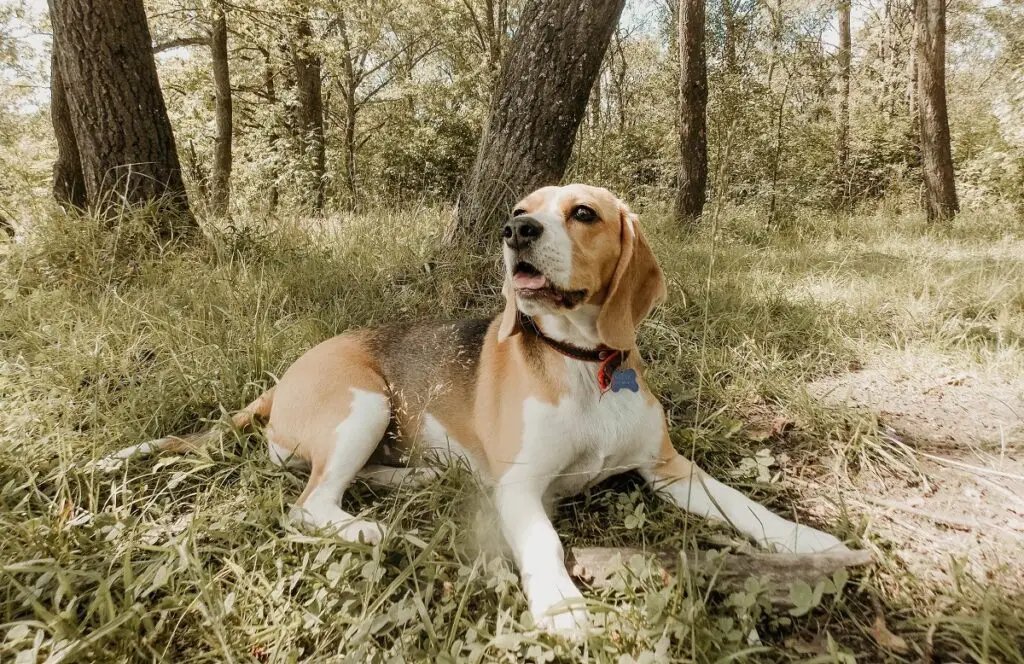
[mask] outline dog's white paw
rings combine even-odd
[[[585,631],[588,623],[588,618],[583,595],[567,576],[563,578],[533,578],[527,588],[530,610],[537,628],[559,636],[577,637]]]
[[[375,545],[381,542],[386,534],[386,528],[381,524],[374,521],[358,518],[344,511],[335,505],[316,505],[304,507],[293,507],[289,514],[290,519],[296,522],[331,533],[346,541]]]
[[[338,528],[337,535],[344,540],[351,542],[360,542],[373,545],[379,544],[385,537],[386,533],[384,526],[376,522],[362,519],[355,519]]]
[[[796,553],[842,552],[849,550],[842,541],[830,534],[807,526],[786,522],[786,526],[764,538],[763,545],[777,551]]]

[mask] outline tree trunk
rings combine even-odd
[[[357,200],[356,167],[356,132],[357,108],[354,89],[346,90],[345,103],[346,113],[344,139],[345,161],[345,181],[347,193],[347,204],[348,208],[354,208]]]
[[[342,57],[342,68],[344,79],[341,87],[344,95],[345,115],[345,128],[343,142],[343,147],[345,162],[345,169],[346,207],[352,210],[355,206],[357,194],[356,189],[356,128],[358,108],[356,98],[361,76],[361,71],[357,74],[355,61],[357,57],[352,48],[348,33],[348,28],[344,12],[339,15],[338,27],[343,50]]]
[[[156,217],[163,235],[196,226],[190,212],[171,126],[161,92],[152,50],[152,42],[142,0],[108,0],[104,2],[85,0],[52,0],[51,19],[59,67],[82,167],[88,204],[94,208],[158,202],[162,213]]]
[[[53,168],[53,194],[59,204],[83,209],[87,205],[85,185],[80,157],[76,143],[66,96],[58,62],[56,44],[51,55],[51,118],[58,149]]]
[[[279,187],[278,182],[279,176],[278,143],[279,139],[278,126],[275,118],[268,137],[268,147],[271,154],[270,169],[270,179],[267,202],[268,212],[275,212],[279,203]],[[264,68],[263,72],[266,98],[269,106],[273,109],[277,108],[278,101],[276,90],[274,69],[270,51],[261,49],[264,59]]]
[[[677,220],[684,224],[692,224],[698,221],[705,205],[707,178],[706,108],[708,93],[705,44],[705,0],[680,0],[678,24],[678,40],[680,73],[679,94],[680,166],[676,204]]]
[[[458,213],[447,234],[448,242],[469,241],[483,247],[497,239],[499,230],[513,202],[534,188],[559,182],[570,158],[576,133],[582,118],[612,32],[624,7],[624,0],[529,0],[523,10],[518,33],[509,46],[491,101],[489,117],[474,165],[461,192]]]
[[[722,0],[723,24],[724,32],[723,45],[725,65],[726,71],[730,74],[735,74],[737,67],[736,30],[735,7],[733,3],[737,0]]]
[[[838,21],[839,43],[838,59],[840,79],[839,132],[837,147],[836,202],[839,206],[845,206],[849,199],[847,184],[849,180],[848,165],[849,161],[850,95],[851,71],[851,7],[850,0],[840,0],[838,10]]]
[[[216,135],[212,175],[211,213],[217,216],[224,216],[228,211],[230,200],[230,176],[232,168],[232,99],[228,55],[226,19],[223,6],[219,4],[216,6],[211,39],[211,52],[216,99]]]
[[[601,74],[600,69],[596,78],[591,92],[591,97],[588,104],[590,111],[590,119],[591,127],[595,134],[598,132],[601,124],[602,106]]]
[[[929,221],[942,221],[950,219],[960,210],[956,192],[947,113],[945,83],[945,0],[915,0],[915,10],[918,32],[916,48],[918,79],[919,112],[927,217]]]
[[[298,128],[301,133],[304,157],[309,169],[311,196],[310,204],[313,212],[318,214],[323,211],[325,203],[325,182],[326,174],[323,103],[322,96],[321,61],[319,54],[313,51],[312,32],[308,20],[303,19],[298,22],[295,30],[297,38],[291,48],[293,67],[295,71],[298,102]]]
[[[919,37],[919,31],[916,16],[912,16],[911,19],[913,23],[910,52],[908,58],[906,76],[906,98],[908,114],[911,118],[917,118],[918,114],[917,97],[916,93],[918,72],[917,65],[917,41]]]

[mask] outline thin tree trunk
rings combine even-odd
[[[779,52],[781,44],[783,28],[783,0],[777,0],[777,6],[773,9],[766,3],[771,21],[770,50],[767,77],[767,88],[771,89],[774,76],[774,72],[779,60]]]
[[[788,95],[790,81],[787,79],[779,104],[776,123],[775,147],[771,167],[771,194],[766,227],[771,231],[779,226],[777,217],[778,205],[778,182],[781,169],[784,110]]]
[[[279,139],[278,124],[275,117],[268,136],[268,146],[271,157],[269,169],[270,173],[270,180],[267,201],[268,211],[272,213],[276,211],[279,201],[279,190],[278,143]],[[275,74],[270,51],[261,49],[264,60],[264,69],[263,74],[266,98],[270,108],[276,109],[278,102],[276,93]]]
[[[590,119],[591,129],[596,133],[599,129],[601,124],[602,110],[602,91],[601,89],[602,83],[600,70],[595,79],[588,104],[590,111]]]
[[[217,4],[215,11],[211,41],[211,52],[216,98],[216,135],[212,175],[212,184],[211,211],[215,216],[223,216],[228,212],[230,200],[230,176],[232,168],[232,134],[233,130],[232,107],[232,97],[228,56],[226,19],[223,5]]]
[[[56,43],[51,58],[51,118],[58,149],[53,168],[53,192],[57,203],[82,209],[87,205],[86,192],[80,157],[75,139],[70,113],[58,62]]]
[[[448,242],[473,242],[482,247],[497,239],[498,232],[514,201],[536,187],[557,183],[563,175],[572,151],[574,140],[609,41],[624,5],[624,0],[528,0],[522,12],[519,31],[509,46],[491,101],[489,117],[474,165],[461,192],[458,213],[447,234]]]
[[[908,115],[916,119],[918,115],[917,94],[917,79],[918,75],[917,58],[917,41],[919,38],[919,29],[915,14],[911,18],[913,25],[911,46],[907,64],[906,81],[906,96]]]
[[[919,112],[927,217],[929,221],[943,221],[951,219],[960,210],[955,188],[954,173],[947,113],[945,81],[945,0],[916,0],[916,18],[918,30],[917,50]]]
[[[345,115],[345,129],[343,139],[343,149],[345,161],[345,170],[346,206],[351,209],[355,207],[357,198],[356,185],[356,133],[358,108],[356,98],[359,81],[354,60],[356,56],[353,52],[348,33],[348,27],[343,11],[339,18],[339,31],[343,52],[342,70],[344,75],[342,90],[344,95]]]
[[[839,133],[837,147],[836,199],[838,204],[845,207],[850,196],[846,186],[849,181],[848,165],[849,161],[850,99],[851,67],[851,7],[850,0],[840,0],[838,10],[838,21],[839,43],[838,61],[840,74]]]
[[[506,22],[507,4],[506,0],[485,0],[485,19],[484,26],[487,42],[487,67],[493,74],[497,74],[501,65],[502,49]]]
[[[314,213],[319,214],[324,210],[326,177],[323,103],[322,94],[321,61],[319,54],[313,51],[311,27],[308,20],[303,19],[297,23],[295,31],[297,39],[292,45],[292,59],[295,72],[298,97],[298,123],[304,150],[304,159],[308,165],[310,182],[311,198],[310,205]]]
[[[679,61],[680,72],[679,95],[680,167],[675,211],[677,219],[681,224],[692,225],[700,219],[706,199],[707,173],[706,107],[708,94],[705,43],[705,0],[680,0],[678,27]]]
[[[190,212],[171,126],[161,92],[152,50],[152,42],[142,0],[109,0],[102,2],[87,0],[52,0],[51,19],[61,75],[82,167],[88,204],[93,207],[131,205],[156,201],[164,214],[157,215],[159,230],[164,235],[194,227],[195,221]]]
[[[723,45],[725,65],[726,71],[730,74],[734,74],[737,70],[736,25],[734,0],[722,0],[723,23],[724,31]]]
[[[356,167],[356,133],[357,107],[355,97],[355,90],[346,90],[345,103],[346,110],[344,138],[345,164],[345,181],[348,200],[347,204],[351,208],[355,207],[357,200]]]

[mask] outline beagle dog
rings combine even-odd
[[[309,468],[309,481],[292,510],[293,517],[318,528],[332,528],[342,539],[377,543],[385,536],[384,525],[349,514],[340,506],[343,494],[357,476],[389,485],[422,481],[436,471],[416,461],[459,458],[492,487],[502,530],[513,553],[532,614],[539,626],[553,631],[581,627],[586,618],[581,595],[566,570],[562,545],[547,513],[553,502],[619,473],[634,470],[680,508],[707,518],[722,520],[763,546],[805,553],[846,548],[835,536],[788,521],[705,474],[672,447],[663,410],[645,383],[636,343],[636,328],[666,295],[664,276],[634,214],[606,189],[577,184],[540,188],[518,203],[503,230],[505,311],[492,320],[405,324],[347,332],[310,349],[286,371],[277,384],[231,418],[240,429],[257,417],[268,418],[265,430],[272,462]],[[120,459],[161,450],[188,450],[216,439],[215,431],[184,438],[170,437],[127,448],[113,456]]]

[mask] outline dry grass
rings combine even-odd
[[[560,641],[531,630],[515,574],[496,543],[488,501],[468,475],[454,468],[427,489],[379,493],[362,486],[350,493],[349,507],[393,524],[395,535],[377,550],[294,529],[280,518],[303,480],[267,465],[261,436],[228,436],[210,455],[131,464],[116,478],[93,474],[86,462],[104,452],[167,432],[189,431],[252,398],[313,342],[350,327],[416,317],[454,317],[498,311],[498,280],[490,257],[437,263],[438,210],[383,212],[319,222],[288,220],[212,229],[198,248],[159,246],[146,232],[145,213],[124,219],[116,236],[89,219],[66,220],[47,213],[23,244],[3,247],[0,328],[0,661],[130,661],[692,661],[749,660],[882,661],[1023,661],[1024,605],[1021,586],[991,582],[948,562],[952,583],[918,579],[894,554],[902,545],[872,527],[873,512],[839,502],[867,472],[905,483],[916,481],[922,469],[880,432],[873,415],[825,404],[807,395],[808,381],[841,374],[881,350],[924,351],[956,358],[1019,382],[1024,371],[1024,244],[1008,217],[964,216],[953,229],[926,229],[917,217],[876,212],[847,219],[797,218],[784,232],[766,234],[749,210],[725,212],[720,237],[678,237],[656,211],[643,216],[670,280],[671,299],[643,329],[642,351],[671,418],[673,441],[712,471],[757,498],[879,552],[881,564],[803,616],[771,607],[757,582],[740,592],[720,593],[706,574],[665,583],[639,567],[621,589],[589,593],[601,630],[582,645]],[[606,483],[562,506],[556,526],[568,542],[672,547],[747,546],[726,530],[680,515],[627,477]],[[907,652],[871,634],[878,612],[906,643]],[[797,424],[783,436],[767,437],[764,426],[780,416]],[[769,481],[757,478],[756,452],[772,451]]]

